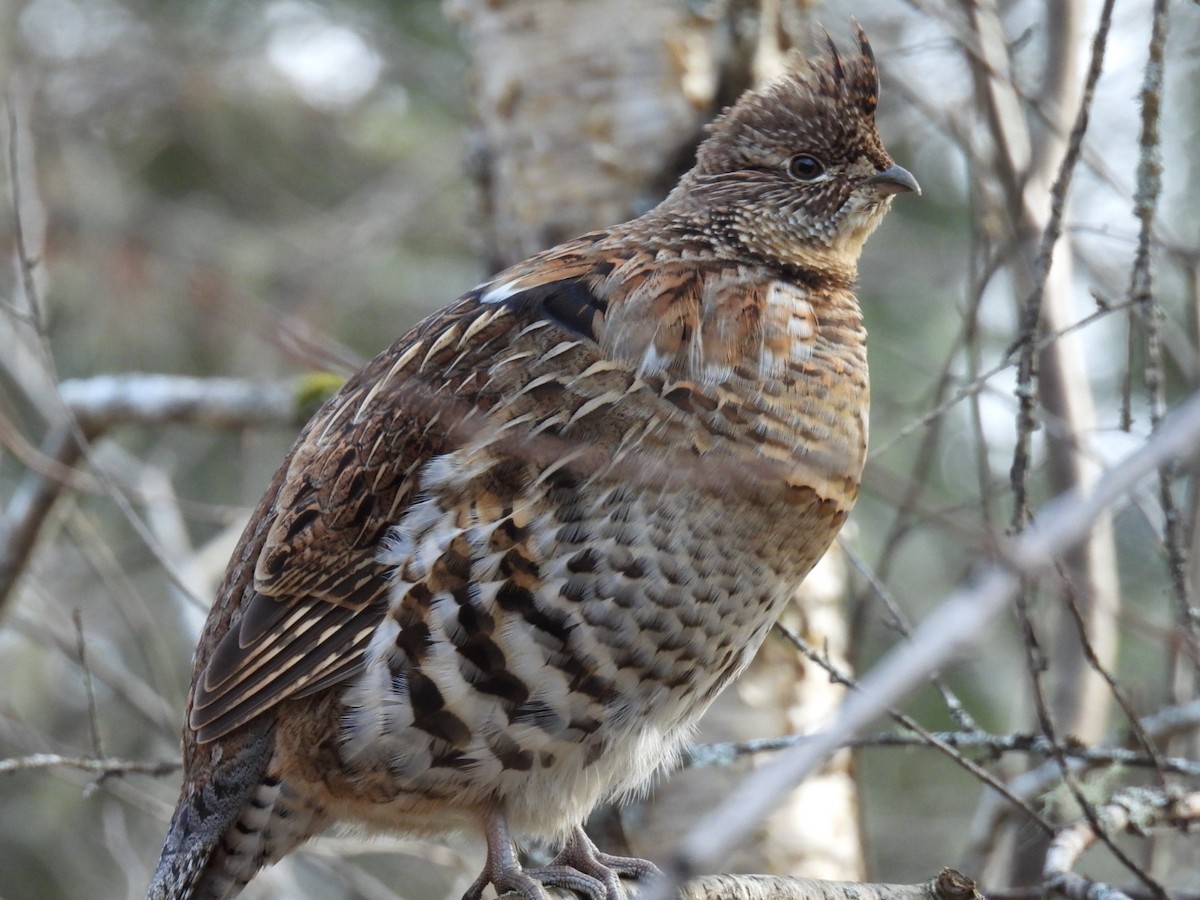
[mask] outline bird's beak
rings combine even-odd
[[[875,185],[880,192],[890,195],[906,192],[913,192],[919,196],[921,192],[920,186],[912,174],[898,164],[893,166],[866,179],[864,184]]]

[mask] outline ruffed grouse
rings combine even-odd
[[[149,898],[231,898],[260,869],[337,820],[410,833],[477,828],[487,837],[487,865],[466,896],[477,898],[488,884],[540,900],[548,883],[607,900],[624,895],[616,875],[650,872],[650,863],[602,855],[579,828],[595,804],[634,790],[673,757],[699,715],[751,658],[794,589],[832,541],[855,500],[867,444],[868,378],[862,318],[853,290],[860,250],[896,195],[919,187],[883,148],[873,122],[879,79],[862,30],[858,55],[797,62],[788,74],[745,96],[713,125],[692,169],[658,207],[630,222],[583,236],[506,270],[414,328],[350,379],[306,427],[253,515],[230,565],[199,643],[184,733],[185,779]],[[561,856],[545,869],[521,869],[509,833],[563,841]]]

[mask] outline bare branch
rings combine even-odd
[[[1180,734],[1194,732],[1200,725],[1200,700],[1167,708],[1141,718],[1140,723],[1141,731],[1152,740],[1163,741]],[[994,839],[1001,823],[1011,815],[1012,807],[996,798],[986,795],[975,816],[967,851],[964,856],[968,866],[977,868],[985,851],[984,845]],[[1080,770],[1089,763],[1088,756],[1094,754],[1098,761],[1105,762],[1107,757],[1119,765],[1135,765],[1152,764],[1164,771],[1173,771],[1178,764],[1180,774],[1194,776],[1200,775],[1195,762],[1168,758],[1156,760],[1134,753],[1146,762],[1137,762],[1127,757],[1132,751],[1116,749],[1089,748],[1087,752],[1076,756],[1069,746],[1065,752],[1074,757],[1070,765]],[[1053,788],[1061,779],[1061,770],[1057,762],[1049,761],[1041,766],[1012,778],[1008,783],[1009,790],[1025,798],[1040,796]]]
[[[1152,827],[1187,827],[1200,819],[1200,793],[1192,793],[1174,801],[1160,792],[1129,788],[1096,811],[1100,827],[1107,833],[1127,832],[1140,835]],[[1085,850],[1095,842],[1099,834],[1097,824],[1083,819],[1061,830],[1051,844],[1047,853],[1044,871],[1044,888],[1062,893],[1071,900],[1128,900],[1128,895],[1116,888],[1087,878],[1071,871]]]
[[[152,762],[143,762],[112,758],[95,758],[73,757],[56,754],[36,754],[23,757],[0,759],[0,775],[9,775],[21,772],[54,769],[73,769],[102,776],[123,776],[131,774],[142,774],[158,777],[169,775],[178,771],[181,765],[179,760]]]
[[[0,614],[2,614],[23,571],[28,562],[43,524],[64,486],[64,481],[57,476],[75,465],[82,456],[82,449],[70,428],[64,427],[52,430],[42,450],[42,456],[53,463],[44,472],[32,471],[27,474],[15,491],[0,521]]]
[[[673,896],[674,900],[983,900],[973,881],[952,869],[944,869],[935,879],[924,883],[904,885],[833,881],[785,876],[756,875],[714,875],[695,879],[682,886]],[[648,900],[652,890],[625,882],[630,900]],[[551,890],[551,895],[557,900],[575,900],[573,893]],[[497,900],[516,900],[518,894],[506,893]]]
[[[183,424],[214,428],[235,428],[271,426],[300,427],[309,413],[304,398],[312,392],[311,376],[268,382],[226,378],[203,379],[164,375],[130,374],[64,381],[59,392],[71,420],[51,429],[39,454],[44,464],[31,469],[20,483],[0,521],[0,609],[1,613],[30,557],[41,527],[68,480],[63,477],[79,462],[84,453],[79,437],[89,441],[117,425],[160,426],[166,424]]]
[[[1098,811],[1085,794],[1063,749],[1064,745],[1057,736],[1057,727],[1047,702],[1042,676],[1046,668],[1034,626],[1029,613],[1025,590],[1016,595],[1016,608],[1024,636],[1023,644],[1027,658],[1027,669],[1030,674],[1038,722],[1052,749],[1054,762],[1058,765],[1064,783],[1074,800],[1080,807],[1095,836],[1101,840],[1117,860],[1123,865],[1160,900],[1166,900],[1166,890],[1142,867],[1117,844]],[[1082,642],[1087,645],[1086,634]],[[1089,658],[1095,658],[1089,651]]]
[[[1023,811],[1031,821],[1047,832],[1053,831],[1051,825],[1023,799],[1012,794],[1000,780],[972,760],[968,759],[927,729],[920,725],[916,720],[894,708],[889,708],[887,712],[897,723],[922,739],[926,745],[940,751],[983,783],[1008,799],[1014,807]],[[790,642],[811,661],[826,671],[833,680],[854,690],[861,690],[861,686],[837,670],[821,655],[816,653],[801,637],[778,623],[776,629],[783,632]]]
[[[855,738],[844,743],[848,747],[924,747],[932,749],[980,750],[992,757],[1018,753],[1041,757],[1054,756],[1054,746],[1044,735],[1027,733],[995,734],[983,731],[955,732],[902,733],[887,732]],[[1061,746],[1062,753],[1080,768],[1118,765],[1130,768],[1145,768],[1200,778],[1200,762],[1180,757],[1162,757],[1122,747],[1094,746],[1067,744]],[[684,750],[683,763],[684,767],[725,766],[744,756],[776,752],[800,745],[812,739],[810,734],[796,734],[779,737],[697,745]],[[1037,790],[1021,789],[1018,793],[1012,789],[1018,778],[1009,783],[1007,791],[1025,799],[1049,791],[1062,773],[1054,768],[1047,768]],[[1192,729],[1200,725],[1200,721],[1192,721]]]
[[[104,757],[104,751],[96,703],[93,678],[87,655],[86,642],[81,611],[75,608],[72,617],[76,633],[76,648],[79,665],[83,672],[88,714],[89,730],[93,751],[97,757]]]
[[[5,101],[8,129],[8,167],[10,179],[13,211],[13,230],[18,268],[28,310],[10,310],[17,316],[30,324],[40,332],[45,321],[44,312],[36,277],[36,272],[41,260],[32,254],[24,223],[23,205],[26,201],[22,193],[22,184],[27,167],[21,165],[23,148],[20,138],[24,127],[16,108],[16,100],[11,89],[6,94]]]
[[[1049,194],[1050,210],[1044,226],[1032,273],[1033,287],[1023,306],[1021,324],[1017,346],[1019,352],[1017,395],[1022,408],[1018,421],[1018,441],[1012,469],[1014,496],[1014,526],[1021,527],[1027,519],[1026,479],[1029,463],[1029,442],[1036,423],[1034,409],[1035,348],[1042,315],[1042,304],[1054,250],[1062,231],[1062,221],[1067,196],[1088,126],[1096,85],[1103,68],[1103,61],[1115,0],[1105,0],[1093,42],[1091,59],[1081,99],[1065,152]],[[1018,219],[1025,219],[1024,209]]]
[[[256,381],[232,378],[198,378],[168,375],[134,373],[67,380],[60,385],[62,402],[90,437],[119,425],[156,426],[178,424],[209,428],[296,427],[303,425],[309,412],[300,401],[311,378],[307,376],[273,381]]]
[[[1141,94],[1142,116],[1134,212],[1139,222],[1138,240],[1130,278],[1129,297],[1132,308],[1137,310],[1144,330],[1146,347],[1145,380],[1151,425],[1156,426],[1165,410],[1165,391],[1162,354],[1162,334],[1163,310],[1155,298],[1151,254],[1154,222],[1162,188],[1162,170],[1160,125],[1168,6],[1165,0],[1154,0],[1152,29]],[[1182,540],[1180,518],[1173,491],[1174,472],[1168,465],[1159,474],[1159,493],[1164,516],[1163,539],[1179,625],[1193,648],[1200,647],[1200,611],[1190,603],[1186,576],[1187,562]]]

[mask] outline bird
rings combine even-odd
[[[635,795],[654,774],[674,764],[698,717],[751,658],[798,585],[833,541],[857,498],[867,448],[869,389],[864,320],[855,294],[859,253],[899,193],[921,193],[917,180],[889,156],[875,126],[880,77],[870,43],[856,22],[857,52],[797,55],[778,78],[745,94],[712,122],[690,169],[660,204],[636,219],[578,237],[504,270],[421,322],[347,380],[303,429],[243,531],[198,642],[183,728],[184,783],[147,896],[149,900],[214,900],[236,897],[256,872],[336,823],[419,836],[461,831],[483,834],[487,861],[463,898],[479,900],[487,888],[542,900],[553,886],[596,900],[622,900],[622,878],[652,876],[653,863],[603,853],[581,827],[599,803]],[[561,849],[545,867],[523,865],[517,848],[532,838]]]

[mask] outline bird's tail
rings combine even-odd
[[[269,775],[270,735],[263,735],[212,768],[203,784],[187,784],[175,810],[146,900],[230,900],[238,895],[254,874],[264,866],[276,861],[324,825],[323,812],[290,791],[285,783]]]

